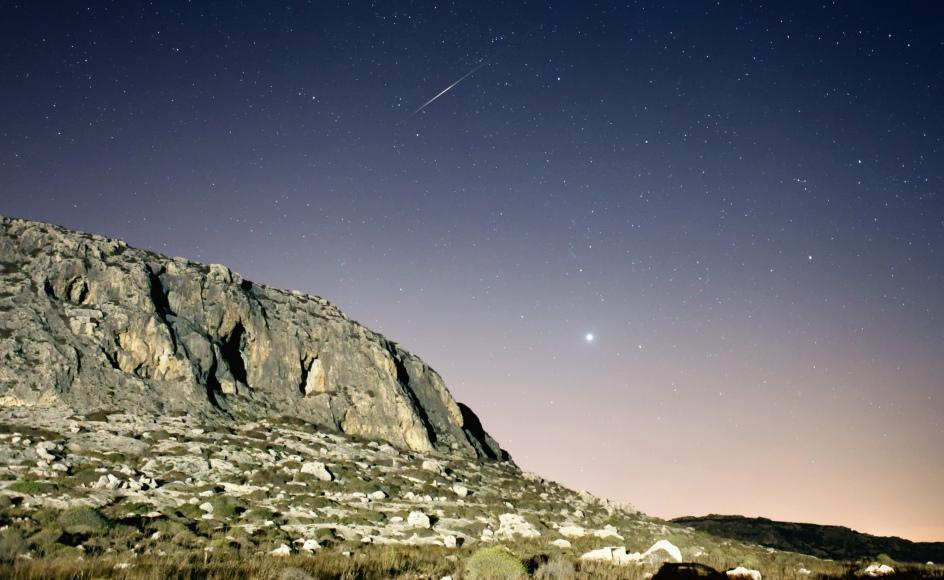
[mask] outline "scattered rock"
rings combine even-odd
[[[890,575],[895,573],[895,570],[890,565],[873,563],[866,567],[860,574],[864,576],[875,577]]]
[[[596,549],[585,553],[580,556],[580,560],[588,561],[611,562],[613,561],[613,554],[614,548],[610,547],[605,547],[603,548]]]
[[[583,527],[576,525],[572,524],[568,524],[559,528],[559,533],[565,537],[574,538],[580,538],[586,536],[586,531]]]
[[[464,498],[469,495],[469,490],[464,486],[457,483],[452,486],[452,491],[458,496]]]
[[[762,580],[762,574],[758,571],[741,566],[727,570],[725,573],[729,579],[736,580]]]
[[[568,540],[562,539],[556,539],[549,543],[555,546],[562,549],[566,549],[571,548],[571,544]]]
[[[593,534],[595,537],[603,539],[610,538],[615,538],[621,540],[625,539],[618,532],[618,530],[613,526],[608,524],[601,529],[593,531]]]
[[[535,526],[526,521],[523,516],[516,514],[506,513],[499,515],[499,528],[495,534],[498,539],[512,539],[516,536],[526,538],[535,538],[541,535]]]
[[[322,481],[328,482],[334,480],[333,476],[324,463],[320,462],[306,462],[301,467],[299,472],[312,475]]]
[[[411,526],[429,529],[431,526],[430,518],[422,512],[418,511],[413,511],[408,514],[407,523]]]
[[[285,544],[281,544],[281,545],[269,552],[269,554],[273,556],[277,556],[282,557],[291,555],[291,548]]]
[[[91,485],[92,489],[111,490],[117,490],[121,485],[121,480],[112,474],[109,474],[101,476],[96,482]]]

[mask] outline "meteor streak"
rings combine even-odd
[[[485,65],[487,63],[483,62],[464,75],[427,101],[425,103],[410,114],[407,120],[419,113],[436,100],[442,96]]]

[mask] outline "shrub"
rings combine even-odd
[[[9,563],[14,561],[19,553],[23,553],[27,551],[27,544],[21,535],[16,531],[8,529],[0,533],[0,563]]]
[[[573,564],[568,560],[561,558],[554,558],[538,567],[533,577],[538,580],[572,580],[577,578],[576,572]]]
[[[80,506],[67,509],[60,513],[57,520],[64,530],[70,533],[96,535],[101,535],[108,532],[111,527],[111,522],[101,515],[96,509],[86,506]]]
[[[43,482],[34,480],[24,479],[15,482],[8,487],[9,490],[15,492],[25,494],[35,494],[50,491],[54,488],[54,485],[47,482]]]
[[[525,567],[519,559],[502,546],[480,548],[468,559],[465,565],[466,577],[472,580],[481,580],[492,579],[499,580],[525,578],[527,575]]]

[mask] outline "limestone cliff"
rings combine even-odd
[[[122,242],[41,223],[3,217],[0,226],[0,406],[64,406],[81,413],[110,409],[157,414],[184,412],[230,420],[284,415],[293,416],[348,434],[387,441],[401,447],[424,452],[435,451],[464,456],[503,459],[507,457],[468,408],[455,402],[437,372],[395,343],[353,321],[324,299],[252,283],[222,265],[205,265],[131,248]]]

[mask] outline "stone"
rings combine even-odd
[[[873,563],[867,566],[859,575],[873,577],[879,577],[895,574],[895,569],[889,565]]]
[[[641,556],[641,560],[648,564],[654,564],[656,565],[668,562],[681,563],[683,559],[680,549],[667,540],[659,540],[654,544],[645,552]]]
[[[430,518],[422,512],[418,511],[413,511],[409,513],[407,520],[409,526],[429,529],[431,526]]]
[[[282,544],[268,553],[273,556],[277,556],[282,557],[291,555],[291,549],[287,544]]]
[[[328,482],[334,480],[333,476],[324,463],[320,462],[306,462],[301,467],[299,472],[312,475],[322,481]]]
[[[558,530],[560,534],[566,537],[573,538],[580,538],[586,536],[586,531],[583,527],[576,525],[572,524],[568,524],[559,528]]]
[[[556,539],[550,542],[550,543],[555,546],[562,549],[567,549],[571,548],[571,544],[568,540],[562,539]]]
[[[464,498],[469,495],[469,489],[462,485],[457,483],[452,486],[452,491],[459,497]]]
[[[456,536],[452,535],[447,535],[443,537],[443,543],[446,548],[456,548],[458,543]]]
[[[382,501],[387,497],[386,493],[380,490],[376,490],[367,494],[367,498],[374,501]]]
[[[515,537],[531,538],[535,538],[541,535],[535,526],[525,520],[524,517],[518,514],[505,513],[499,515],[499,528],[495,534],[496,538],[504,540],[509,540]]]
[[[308,552],[313,552],[321,548],[320,544],[314,539],[305,539],[302,543],[301,550]]]
[[[444,474],[446,469],[444,464],[442,462],[437,460],[427,459],[422,462],[422,469],[424,470],[433,472],[439,474]]]
[[[728,578],[734,580],[762,580],[762,574],[758,571],[741,566],[727,570],[725,573]]]
[[[94,489],[109,490],[117,490],[121,485],[122,481],[111,473],[100,476],[98,480],[90,486]]]
[[[613,526],[608,524],[601,529],[593,531],[593,534],[595,537],[603,539],[610,538],[615,538],[621,540],[625,539],[618,532],[618,530]]]
[[[580,556],[580,560],[588,561],[609,562],[613,561],[613,547],[605,547],[586,552]]]

